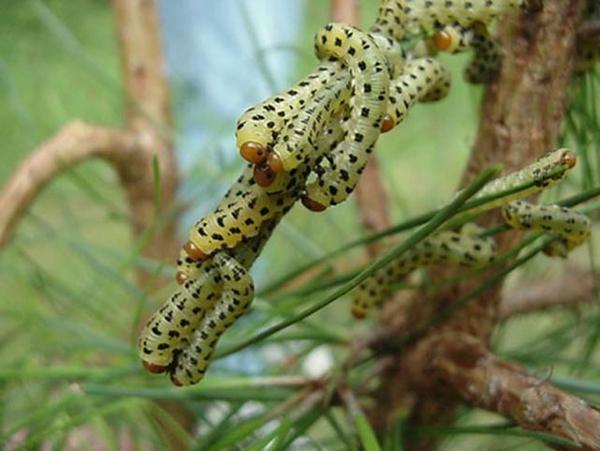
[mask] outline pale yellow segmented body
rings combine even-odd
[[[491,181],[473,198],[477,199],[502,192],[530,182],[534,182],[530,188],[503,197],[470,210],[470,214],[483,212],[501,206],[506,223],[514,228],[528,230],[538,230],[560,237],[558,241],[553,241],[545,251],[548,255],[565,257],[569,251],[582,244],[589,239],[591,231],[591,221],[585,215],[564,207],[554,206],[537,206],[521,200],[561,181],[574,166],[576,161],[575,155],[567,149],[559,149],[546,154],[533,163],[520,170]],[[476,238],[477,227],[468,223],[459,234],[448,231],[443,231],[423,241],[392,263],[361,283],[354,293],[352,308],[353,315],[358,318],[364,318],[390,295],[392,284],[419,267],[434,264],[448,264],[483,265],[492,261],[494,250],[493,240]]]
[[[216,271],[213,262],[204,262],[198,272],[198,277],[187,281],[176,290],[159,310],[155,312],[141,332],[138,342],[139,355],[144,362],[160,367],[168,367],[173,360],[174,355],[180,352],[188,345],[187,341],[191,332],[197,328],[204,315],[205,310],[209,308],[218,299],[220,292],[220,282],[215,281]]]
[[[334,63],[320,65],[316,70],[287,90],[271,97],[260,103],[246,110],[238,120],[236,130],[236,141],[239,149],[244,143],[249,142],[258,143],[267,150],[271,148],[283,128],[321,88],[331,82],[338,72],[338,65]]]
[[[348,96],[350,92],[350,79],[349,74],[343,73],[321,89],[300,111],[296,117],[285,128],[280,134],[280,138],[274,146],[273,151],[278,157],[285,171],[289,171],[308,161],[317,146],[317,140],[326,126],[332,119],[348,102]],[[276,188],[269,186],[264,190],[271,191]],[[286,179],[281,176],[277,176],[282,180]]]
[[[273,220],[263,223],[258,234],[230,251],[232,255],[221,252],[218,259],[212,259],[202,262],[194,262],[186,257],[185,251],[181,250],[181,262],[178,268],[188,278],[149,320],[141,332],[138,342],[138,349],[140,357],[146,364],[157,368],[172,369],[174,358],[190,346],[191,335],[196,330],[207,313],[222,299],[224,291],[232,289],[222,274],[222,268],[216,262],[229,261],[228,268],[235,264],[249,269],[264,247],[277,223],[283,215]]]
[[[450,74],[446,67],[436,60],[432,58],[419,58],[409,61],[406,65],[403,74],[398,78],[392,81],[387,109],[387,114],[393,118],[395,124],[399,124],[405,118],[413,104],[419,101],[431,101],[438,100],[446,96],[450,88]]]
[[[219,273],[222,288],[220,298],[215,301],[211,309],[207,311],[199,325],[190,338],[189,346],[185,347],[177,356],[171,374],[172,380],[178,385],[190,385],[199,382],[203,377],[210,363],[215,348],[220,337],[246,310],[253,300],[254,288],[252,279],[248,272],[241,264],[224,252],[219,252],[213,258],[214,264]]]
[[[307,197],[312,201],[324,206],[334,205],[345,200],[355,187],[357,179],[366,164],[368,157],[379,135],[389,91],[389,66],[371,37],[355,28],[340,24],[329,24],[318,33],[315,39],[315,47],[319,58],[337,58],[346,65],[352,77],[352,96],[350,106],[350,118],[344,125],[345,139],[339,144],[340,150],[333,158],[330,170],[324,175],[318,175],[318,180],[306,186]]]
[[[418,33],[421,29],[430,32],[436,30],[438,24],[448,24],[457,23],[464,27],[470,27],[477,23],[488,24],[502,14],[511,10],[515,11],[526,6],[526,0],[418,0],[404,0],[405,27],[409,32]]]
[[[442,231],[421,242],[390,264],[362,282],[353,293],[352,308],[352,313],[355,318],[360,319],[364,318],[378,306],[391,294],[393,285],[401,280],[417,268],[432,265],[447,265],[484,266],[490,264],[495,256],[495,242],[491,239],[484,239],[475,237],[469,232],[460,233],[449,231]]]
[[[560,238],[560,240],[545,252],[553,256],[565,257],[572,250],[590,239],[591,231],[591,222],[588,217],[571,209],[554,205],[545,206],[532,204],[524,201],[514,201],[503,208],[503,215],[507,224],[517,229],[542,231]]]
[[[256,236],[263,222],[271,220],[281,214],[287,212],[296,200],[295,196],[287,192],[278,193],[271,195],[263,190],[251,179],[247,186],[241,187],[237,190],[233,199],[228,199],[220,204],[218,208],[204,216],[190,229],[189,240],[206,255],[210,255],[221,249],[233,248],[244,239]]]
[[[371,31],[389,36],[399,41],[410,35],[417,35],[424,31],[428,33],[435,31],[441,26],[455,23],[468,28],[477,23],[488,24],[500,15],[509,11],[514,11],[527,6],[527,0],[388,0],[383,0],[380,4],[377,20]]]

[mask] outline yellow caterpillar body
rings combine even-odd
[[[274,146],[273,151],[282,167],[283,171],[290,171],[302,163],[308,163],[317,146],[317,140],[326,126],[348,101],[348,95],[350,91],[349,75],[344,73],[332,80],[331,84],[323,87],[316,94],[300,111],[280,135],[280,138]],[[270,186],[266,190],[274,190],[274,187]],[[282,176],[277,177],[284,180]]]
[[[421,242],[401,257],[362,282],[353,293],[352,308],[352,315],[359,320],[365,317],[385,300],[390,294],[394,283],[398,282],[417,268],[432,265],[460,264],[468,266],[485,266],[493,261],[495,254],[495,242],[491,239],[483,239],[474,237],[470,231],[461,233],[449,231],[442,231]]]
[[[230,284],[230,275],[223,276],[230,273],[234,267],[239,274],[239,266],[248,269],[259,255],[281,216],[271,221],[263,223],[258,234],[252,238],[239,245],[228,253],[220,252],[212,259],[201,262],[195,262],[188,259],[183,250],[179,270],[186,276],[183,282],[161,308],[155,312],[141,332],[138,342],[138,350],[145,367],[153,372],[173,371],[177,357],[191,345],[192,334],[215,308],[216,305],[222,305],[224,297],[231,299],[232,290],[237,290],[239,286]],[[250,295],[245,301],[251,302]]]
[[[438,100],[446,96],[450,88],[450,75],[446,67],[436,60],[428,57],[413,59],[407,63],[401,76],[392,81],[387,109],[387,113],[393,120],[395,124],[399,123],[405,118],[413,104],[418,101],[431,101]]]
[[[445,26],[434,35],[434,41],[437,48],[450,53],[455,53],[464,51],[470,48],[474,49],[474,56],[465,69],[464,74],[465,80],[471,83],[489,83],[497,76],[501,62],[501,57],[500,50],[497,43],[490,37],[485,27],[480,26],[476,26],[472,28],[466,28],[458,24],[453,24]]]
[[[248,161],[255,163],[262,161],[267,157],[267,153],[272,147],[280,133],[293,116],[297,115],[305,103],[317,93],[322,86],[329,84],[338,72],[337,64],[329,63],[319,66],[314,72],[310,74],[291,88],[281,93],[275,95],[256,105],[247,109],[238,120],[236,130],[236,139],[238,148]],[[247,155],[245,148],[254,149],[258,155]]]
[[[206,313],[198,326],[191,336],[189,346],[185,347],[177,356],[171,370],[171,379],[177,385],[192,385],[202,379],[210,363],[212,355],[219,339],[224,331],[234,323],[246,310],[253,300],[254,288],[252,279],[245,267],[225,252],[219,252],[213,257],[214,265],[218,269],[221,282],[221,295]]]
[[[365,166],[368,157],[379,135],[389,91],[389,70],[387,63],[371,37],[355,28],[340,24],[329,24],[318,33],[315,40],[316,54],[321,58],[331,58],[338,59],[347,66],[352,78],[352,101],[350,107],[350,120],[344,124],[345,139],[339,144],[341,158],[336,158],[329,173],[331,177],[327,179],[320,177],[318,181],[309,184],[306,188],[307,198],[311,203],[325,207],[339,203],[346,199],[355,186],[356,179]]]
[[[202,319],[206,310],[210,308],[220,295],[221,288],[219,282],[215,281],[216,269],[212,262],[203,262],[197,278],[187,280],[175,291],[167,301],[149,320],[141,332],[138,342],[139,353],[145,367],[154,372],[161,372],[171,365],[173,358],[187,346],[190,333],[195,330]]]
[[[423,31],[430,33],[435,31],[442,25],[457,23],[462,26],[468,28],[478,23],[489,24],[493,19],[506,12],[526,7],[528,3],[527,0],[472,0],[468,1],[458,0],[383,0],[380,5],[377,21],[371,31],[383,34],[392,37],[397,40],[402,40],[408,35],[418,34]]]
[[[560,238],[560,241],[552,243],[550,248],[545,251],[548,255],[564,257],[572,250],[585,242],[590,238],[591,230],[591,222],[588,217],[573,210],[555,205],[546,206],[533,204],[523,201],[514,201],[503,208],[503,215],[507,224],[517,229],[542,231]]]
[[[561,181],[576,163],[576,156],[568,149],[560,149],[543,155],[535,162],[522,169],[494,180],[487,184],[474,198],[480,198],[511,189],[528,182],[534,182],[531,188],[495,200],[470,210],[471,213],[482,212],[497,207],[502,207],[506,223],[515,229],[538,230],[560,237],[558,241],[553,241],[545,251],[548,255],[565,257],[567,253],[589,239],[591,231],[591,221],[585,215],[564,207],[554,206],[539,206],[520,200]],[[357,289],[353,297],[352,314],[360,319],[366,316],[390,294],[390,288],[392,284],[418,267],[433,264],[459,263],[469,265],[482,265],[492,261],[494,250],[493,241],[476,238],[474,227],[467,223],[460,235],[447,231],[441,232],[417,245],[403,256],[364,281]]]

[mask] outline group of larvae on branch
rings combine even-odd
[[[329,23],[315,35],[315,52],[320,64],[316,70],[290,88],[248,109],[238,120],[236,135],[239,152],[248,164],[215,209],[195,223],[179,255],[176,280],[179,286],[143,328],[138,341],[139,354],[146,369],[156,373],[167,372],[175,385],[193,385],[204,377],[220,337],[248,308],[254,297],[254,286],[249,270],[279,222],[298,200],[311,211],[320,211],[344,201],[354,189],[380,134],[391,130],[401,122],[415,103],[436,101],[446,96],[450,88],[449,72],[435,57],[438,51],[454,53],[473,49],[474,57],[465,70],[465,79],[475,83],[484,83],[493,79],[499,68],[501,52],[488,31],[495,17],[529,7],[527,0],[382,0],[375,26],[366,32],[345,24]],[[433,235],[363,282],[353,293],[352,312],[356,318],[363,318],[385,300],[392,291],[393,284],[418,267],[436,264],[487,265],[494,259],[495,246],[491,238],[479,238],[477,226],[467,225],[458,231],[444,230]],[[543,230],[560,237],[553,254],[563,255],[589,238],[590,221],[581,214],[557,206],[538,207],[513,197],[499,203],[485,204],[485,208],[503,207],[505,219],[512,227]],[[493,181],[479,195],[487,195],[527,181],[537,182],[521,198],[556,182],[575,164],[575,155],[570,151],[562,149],[550,153],[522,170]]]

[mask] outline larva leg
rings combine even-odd
[[[394,284],[419,267],[440,264],[460,264],[468,266],[484,266],[492,262],[495,255],[495,243],[491,238],[483,239],[475,237],[471,227],[467,226],[460,233],[449,231],[443,231],[432,236],[417,245],[404,255],[361,283],[353,293],[352,310],[353,316],[358,319],[365,318],[375,307],[380,305],[390,294]]]
[[[591,232],[591,222],[588,217],[573,210],[555,205],[547,206],[534,205],[524,201],[515,201],[503,208],[503,214],[506,222],[513,228],[529,230],[539,230],[560,237],[560,241],[554,242],[546,251],[547,255],[566,257],[567,253],[589,239]]]
[[[346,125],[344,140],[340,144],[339,157],[329,173],[331,177],[327,179],[321,178],[307,186],[307,203],[324,207],[342,202],[352,192],[358,176],[366,164],[368,157],[380,133],[380,129],[385,111],[389,87],[389,76],[385,59],[367,34],[349,26],[337,24],[328,24],[316,37],[315,44],[318,56],[340,59],[348,68],[352,76],[353,83],[350,121]]]
[[[244,267],[233,258],[224,252],[218,252],[214,258],[214,263],[220,273],[222,280],[222,287],[221,298],[217,301],[212,309],[207,312],[198,328],[192,335],[189,346],[177,355],[176,362],[172,370],[171,378],[175,385],[189,385],[197,383],[204,375],[210,363],[215,348],[220,337],[246,310],[253,299],[254,289],[252,279]]]
[[[152,372],[164,372],[171,364],[174,357],[185,347],[187,338],[200,322],[205,312],[219,296],[220,290],[219,279],[215,277],[214,265],[210,262],[204,262],[199,270],[200,275],[198,278],[185,281],[150,319],[140,334],[138,345],[139,354],[145,367]]]

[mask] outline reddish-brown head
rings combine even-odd
[[[152,373],[162,373],[167,370],[167,366],[158,365],[153,363],[148,362],[143,360],[142,363],[143,367],[148,371]]]
[[[193,242],[189,241],[183,246],[183,248],[187,254],[192,260],[197,261],[202,261],[207,259],[208,255],[199,249]]]
[[[259,164],[265,161],[267,157],[267,153],[265,148],[261,144],[254,142],[251,141],[243,143],[240,147],[240,155],[247,161],[254,164]]]

